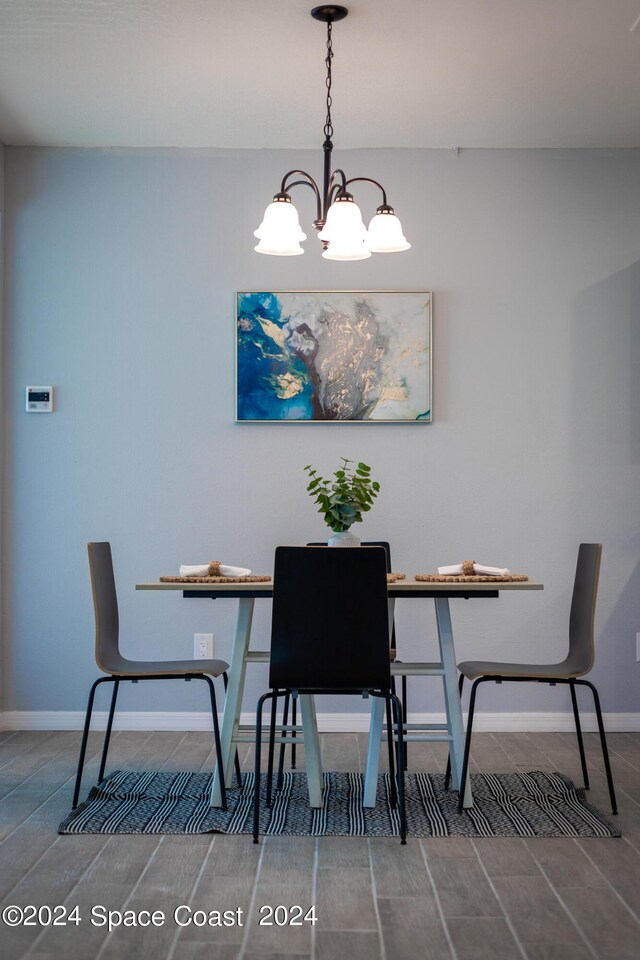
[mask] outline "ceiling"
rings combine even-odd
[[[9,144],[199,148],[318,147],[323,140],[325,27],[309,17],[310,0],[33,0],[0,0],[0,141]],[[346,0],[350,16],[334,26],[334,122],[336,147],[640,147],[640,0]]]

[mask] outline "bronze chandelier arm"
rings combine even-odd
[[[383,206],[388,208],[388,204],[386,192],[383,186],[377,181],[371,178],[365,177],[356,177],[350,179],[346,181],[345,186],[346,187],[355,182],[366,182],[370,183],[379,188],[382,193],[383,199]]]
[[[327,194],[325,198],[325,217],[329,207],[338,195],[347,193],[347,182],[345,173],[340,167],[332,172],[328,183]],[[336,182],[339,176],[340,182]]]
[[[314,178],[305,171],[299,169],[295,169],[286,173],[283,178],[281,184],[281,194],[287,194],[290,189],[299,185],[305,185],[311,188],[314,192],[316,197],[317,213],[317,220],[322,220],[322,200],[318,186]],[[289,176],[300,175],[306,179],[300,179],[287,183]]]

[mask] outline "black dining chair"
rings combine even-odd
[[[297,722],[296,703],[295,699],[290,702],[290,697],[285,697],[283,712],[283,725],[288,724],[289,709],[291,705],[291,720],[294,728]],[[386,541],[370,541],[362,542],[361,546],[380,546],[385,550],[387,573],[392,572],[390,543]],[[408,719],[407,678],[405,673],[401,677],[402,701],[402,719],[405,729]],[[397,654],[395,618],[392,627],[390,645],[390,659],[392,663],[402,663]],[[284,764],[285,745],[282,743],[280,750],[278,774],[278,785],[281,787]],[[294,731],[292,736],[291,749],[291,768],[296,769],[296,736]],[[404,757],[405,769],[407,769],[408,757],[408,746],[405,740],[404,747]],[[322,542],[311,542],[306,545],[316,547],[327,546],[327,541]],[[392,674],[392,690],[396,694],[396,678]],[[386,723],[390,725],[390,718],[388,714]],[[275,701],[273,709],[275,710]]]
[[[135,661],[127,659],[121,654],[119,644],[119,616],[111,547],[109,542],[88,543],[89,564],[95,617],[95,655],[97,666],[107,675],[97,679],[91,687],[85,719],[72,805],[75,810],[78,802],[96,688],[103,683],[114,683],[98,777],[98,782],[103,780],[120,681],[130,681],[179,679],[187,681],[198,679],[206,682],[209,690],[216,755],[222,795],[222,805],[226,810],[226,798],[215,691],[212,679],[222,675],[226,685],[227,663],[221,660],[194,661],[190,660],[162,661],[153,660]],[[241,777],[236,753],[236,776]]]
[[[394,716],[394,723],[388,723],[390,799],[393,806],[399,805],[401,842],[406,843],[406,819],[404,793],[404,766],[401,703],[392,690],[389,654],[389,626],[385,551],[379,546],[354,549],[324,549],[320,547],[281,547],[277,548],[275,556],[269,682],[270,690],[258,700],[256,722],[254,824],[253,839],[258,843],[261,794],[261,755],[263,707],[267,700],[290,697],[295,700],[300,694],[344,694],[384,698]],[[266,803],[270,804],[276,727],[272,720],[269,736],[269,765],[266,788]],[[280,742],[292,742],[285,722]],[[396,763],[393,754],[394,739],[396,746]]]
[[[595,659],[594,622],[602,549],[601,543],[582,543],[579,547],[569,620],[569,647],[567,655],[562,662],[553,664],[517,663],[482,661],[468,661],[457,664],[460,672],[459,689],[461,695],[465,678],[473,682],[470,699],[461,782],[465,783],[468,769],[476,696],[479,685],[486,682],[531,682],[569,685],[585,789],[590,788],[576,693],[577,685],[589,688],[593,696],[611,805],[613,814],[617,814],[617,805],[599,697],[596,687],[590,682],[581,678],[592,670]],[[445,777],[445,789],[450,786],[450,760]],[[459,806],[462,810],[462,797]]]

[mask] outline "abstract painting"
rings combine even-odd
[[[431,294],[426,292],[357,292],[285,291],[281,292],[238,292],[237,297],[237,420],[256,422],[431,422]]]

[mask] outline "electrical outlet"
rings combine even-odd
[[[640,662],[640,632],[639,632],[637,633],[636,634],[636,661]]]
[[[214,635],[211,633],[194,633],[194,647],[193,660],[208,659],[213,659],[214,655]]]

